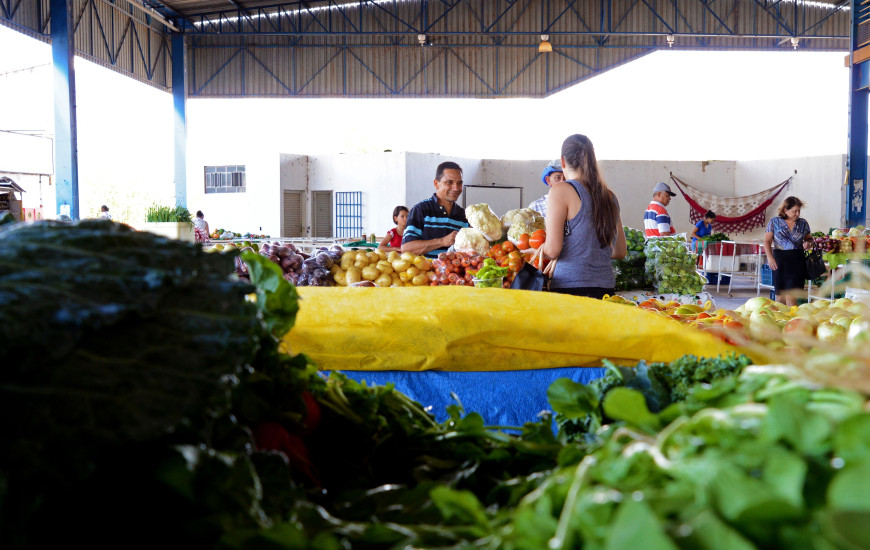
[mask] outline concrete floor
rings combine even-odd
[[[717,309],[727,309],[732,310],[742,305],[750,298],[760,295],[769,296],[769,289],[762,288],[759,295],[756,289],[756,283],[754,279],[736,277],[732,282],[731,287],[731,292],[728,291],[728,284],[720,284],[718,293],[715,284],[709,284],[705,286],[705,291],[711,294],[715,305]]]

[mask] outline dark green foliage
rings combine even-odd
[[[255,288],[227,277],[233,270],[233,256],[203,253],[199,244],[171,240],[108,221],[89,220],[71,224],[48,222],[6,225],[0,231],[0,321],[5,337],[0,350],[0,414],[5,450],[0,457],[0,470],[6,481],[0,528],[7,537],[12,526],[24,527],[51,512],[70,495],[99,486],[113,494],[111,473],[117,460],[145,444],[198,444],[207,440],[230,407],[230,390],[260,353],[276,346],[254,304],[244,300]],[[234,449],[243,451],[251,437],[237,434]],[[123,467],[116,473],[131,477],[131,468]]]
[[[577,439],[582,442],[593,443],[598,440],[594,435],[599,427],[614,420],[604,413],[604,399],[614,388],[623,387],[639,391],[643,395],[648,412],[659,413],[673,403],[685,401],[695,386],[737,374],[752,361],[745,355],[732,354],[720,358],[700,358],[688,355],[669,363],[647,363],[642,361],[634,368],[616,366],[608,361],[603,362],[608,371],[604,377],[593,381],[585,387],[565,379],[557,381],[550,389],[548,395],[556,413],[556,420],[564,434],[570,439]],[[589,412],[578,412],[577,404],[582,404],[583,410],[590,408]],[[554,402],[555,392],[562,396]]]

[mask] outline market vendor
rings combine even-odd
[[[449,160],[438,165],[434,181],[435,192],[430,198],[420,202],[411,208],[403,235],[401,251],[419,255],[427,254],[431,255],[444,251],[454,244],[458,230],[469,227],[464,208],[456,203],[463,191],[462,168],[456,163]]]
[[[672,224],[670,216],[666,208],[669,204],[672,197],[676,195],[667,184],[663,182],[659,182],[653,189],[653,199],[646,209],[644,216],[644,222],[645,238],[674,235],[676,232]]]
[[[541,177],[542,182],[549,188],[557,183],[566,181],[561,164],[561,159],[555,159],[548,164],[543,171]],[[547,208],[547,199],[548,193],[545,193],[541,198],[537,199],[527,207],[537,212],[546,218]]]
[[[694,226],[691,233],[693,250],[697,250],[697,244],[698,238],[708,236],[712,234],[712,222],[716,219],[716,215],[712,210],[708,210],[704,215],[703,219],[697,222]]]

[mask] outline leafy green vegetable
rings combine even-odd
[[[454,404],[447,422],[438,425],[422,406],[389,387],[369,387],[335,372],[325,379],[304,356],[279,353],[279,340],[294,322],[297,306],[294,291],[257,260],[248,261],[255,288],[231,278],[232,256],[204,255],[199,247],[97,221],[0,227],[0,300],[0,318],[14,337],[0,353],[0,407],[6,447],[0,457],[0,547],[59,547],[74,539],[109,547],[168,545],[230,549],[266,548],[491,549],[585,548],[726,549],[858,549],[870,547],[870,509],[866,504],[870,458],[870,415],[865,396],[849,390],[816,387],[782,370],[751,366],[743,355],[711,359],[688,356],[668,364],[642,362],[632,369],[611,365],[605,378],[585,386],[561,379],[547,390],[560,428],[554,437],[549,414],[510,433],[486,426],[481,416]],[[261,442],[267,427],[276,438],[272,448]],[[320,413],[319,422],[307,422],[313,404]],[[63,269],[45,268],[49,256]]]
[[[188,223],[192,223],[192,217],[190,212],[186,207],[179,205],[172,207],[154,204],[147,209],[146,214],[146,222],[165,222]]]

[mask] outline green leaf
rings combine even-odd
[[[476,432],[484,430],[485,422],[482,416],[478,413],[470,413],[456,423],[456,429],[459,431]]]
[[[279,339],[290,330],[295,322],[295,318],[299,308],[298,303],[298,295],[294,286],[284,279],[280,266],[260,255],[246,250],[241,256],[247,265],[251,282],[257,287],[257,305],[269,331],[272,335]]]
[[[773,440],[781,439],[789,443],[802,453],[812,456],[821,455],[829,450],[832,427],[829,421],[821,415],[808,410],[800,400],[784,393],[772,398],[768,402],[769,410],[764,422],[765,433]]]
[[[643,395],[638,391],[625,388],[615,388],[606,395],[604,402],[604,410],[606,415],[617,420],[623,420],[632,425],[647,429],[657,429],[659,424],[658,418],[648,410],[646,401]]]
[[[822,528],[826,535],[833,541],[838,549],[853,550],[865,550],[870,547],[870,513],[857,511],[833,511],[822,517]]]
[[[459,491],[444,487],[437,487],[430,492],[430,496],[433,502],[438,508],[445,520],[455,519],[455,523],[476,525],[489,531],[489,521],[483,506],[474,494],[469,491]]]
[[[659,519],[645,502],[641,501],[627,500],[618,509],[610,529],[610,534],[605,545],[605,550],[641,549],[646,550],[678,550],[677,546],[664,532]]]
[[[599,402],[595,391],[590,387],[567,378],[559,378],[550,385],[547,392],[549,402],[554,411],[571,419],[581,418],[597,409]]]
[[[803,492],[807,471],[807,464],[802,458],[776,445],[768,450],[762,478],[779,496],[796,508],[804,507]]]
[[[853,466],[848,466],[836,474],[832,480],[828,489],[828,502],[831,507],[838,510],[859,511],[870,512],[870,472],[870,461],[865,461]]]
[[[723,522],[711,510],[704,510],[686,522],[691,529],[691,533],[685,538],[686,544],[681,544],[682,547],[689,547],[699,550],[755,550],[756,547],[738,532]],[[679,538],[677,542],[684,543]]]
[[[711,487],[716,498],[717,507],[725,518],[731,521],[773,521],[778,522],[800,518],[802,514],[801,509],[776,493],[776,489],[768,484],[745,474],[738,468],[721,462],[718,475],[714,479]]]
[[[870,414],[864,413],[845,420],[838,427],[833,436],[833,449],[836,456],[844,460],[847,465],[860,461],[867,461],[870,457]]]

